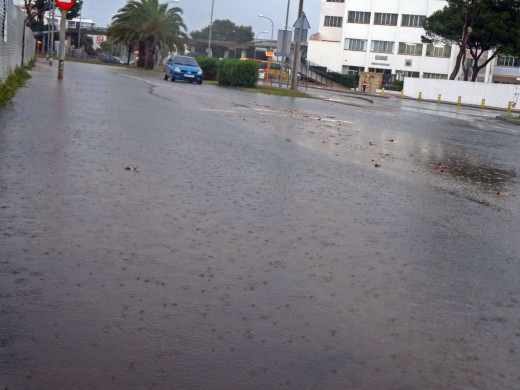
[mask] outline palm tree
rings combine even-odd
[[[109,29],[108,34],[112,41],[128,44],[130,52],[132,45],[137,45],[139,52],[139,57],[138,66],[152,69],[154,65],[154,56],[159,46],[166,45],[171,48],[176,47],[178,51],[183,52],[185,43],[187,39],[186,28],[181,15],[183,10],[177,7],[168,9],[168,4],[161,4],[156,0],[131,0],[112,18],[113,22]]]

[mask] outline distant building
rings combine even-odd
[[[447,79],[452,71],[459,51],[458,46],[423,44],[420,37],[425,34],[422,24],[426,17],[447,5],[446,0],[322,0],[319,31],[310,38],[308,49],[308,60],[336,72],[354,74],[364,71],[382,73],[395,78],[412,77]],[[480,72],[478,81],[517,83],[520,73],[518,57],[499,57]],[[468,58],[464,66],[471,66],[472,59]]]

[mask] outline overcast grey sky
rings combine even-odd
[[[287,0],[214,0],[214,19],[228,19],[238,25],[252,26],[255,34],[268,30],[268,34],[262,34],[261,38],[270,38],[271,24],[269,20],[256,16],[260,13],[272,19],[274,24],[274,36],[276,40],[276,30],[284,28],[287,5]],[[199,30],[210,24],[211,4],[213,0],[180,0],[179,3],[173,3],[169,6],[177,6],[183,9],[183,18],[188,28],[188,32],[194,30]],[[127,0],[84,0],[82,16],[96,21],[96,26],[103,27],[110,23],[111,17],[125,4]],[[321,0],[304,0],[304,9],[311,26],[311,33],[317,32]],[[291,28],[297,18],[299,0],[290,0],[289,24]]]

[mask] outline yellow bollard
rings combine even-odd
[[[461,105],[461,101],[462,97],[460,95],[458,98],[457,106],[460,107]]]
[[[421,102],[422,100],[422,92],[419,92],[418,102]]]
[[[486,99],[482,99],[481,108],[482,109],[486,108],[485,107],[485,103]]]
[[[512,101],[508,101],[508,105],[507,110],[508,113],[511,113],[512,105]]]
[[[440,104],[441,102],[441,94],[439,94],[438,97],[437,103]]]
[[[404,90],[401,90],[401,93],[400,98],[403,99],[404,97]]]
[[[384,96],[385,90],[385,88],[382,88],[381,95],[382,96]]]

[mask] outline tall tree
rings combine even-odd
[[[44,29],[44,23],[45,13],[51,10],[53,0],[24,0],[24,7],[26,11],[27,17],[27,24],[31,29],[40,31]],[[83,0],[74,0],[73,6],[68,10],[67,15],[67,19],[72,19],[78,17],[82,6]]]
[[[480,18],[473,31],[468,43],[468,49],[473,59],[472,73],[472,77],[471,81],[476,81],[479,72],[484,68],[498,55],[518,55],[520,52],[520,10],[519,1],[513,0],[502,0],[488,5]],[[487,58],[482,60],[485,53],[488,53]],[[467,79],[467,72],[464,78]]]
[[[453,71],[450,76],[450,80],[454,80],[460,71],[461,64],[466,55],[466,48],[471,37],[474,28],[486,4],[495,0],[447,0],[448,5],[433,14],[425,20],[424,27],[426,34],[422,37],[423,43],[429,43],[442,42],[448,44],[456,44],[459,48],[459,52],[457,56]]]
[[[237,42],[241,43],[246,42],[251,42],[254,38],[253,28],[250,26],[239,26],[227,19],[223,20],[219,19],[213,22],[212,29],[212,38],[216,40]],[[193,38],[205,39],[209,39],[209,26],[199,30],[192,31],[190,34]]]
[[[158,0],[131,0],[122,8],[118,12],[112,19],[113,22],[108,31],[109,38],[114,42],[123,42],[128,45],[135,45],[139,51],[139,57],[138,66],[152,69],[154,65],[154,56],[161,45],[165,44],[172,48],[176,47],[178,51],[183,52],[187,37],[186,32],[186,26],[183,21],[182,16],[182,9],[176,7],[168,9],[168,3],[160,4]]]

